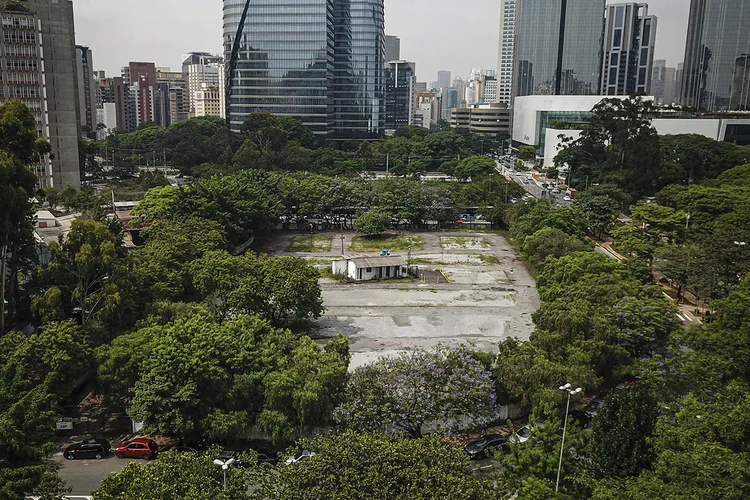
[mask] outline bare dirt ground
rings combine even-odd
[[[418,347],[430,348],[438,344],[450,345],[467,344],[483,350],[496,351],[498,343],[509,337],[527,340],[533,329],[531,314],[539,308],[539,300],[534,280],[525,268],[522,261],[504,237],[490,233],[419,233],[424,242],[424,250],[413,252],[412,257],[420,268],[441,271],[451,282],[447,284],[378,282],[346,284],[321,279],[321,284],[326,312],[316,323],[312,334],[323,342],[328,338],[341,333],[349,337],[352,356],[352,368],[401,350]],[[331,254],[293,254],[313,259],[317,266],[340,256],[340,239],[336,239]],[[344,244],[347,249],[352,234],[346,234]]]

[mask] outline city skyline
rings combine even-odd
[[[74,4],[76,21],[77,43],[92,47],[96,69],[105,70],[109,76],[118,75],[121,67],[132,61],[152,61],[158,66],[180,67],[182,55],[192,51],[205,51],[222,54],[222,8],[219,2],[208,3],[203,0],[162,0],[155,2],[132,0],[125,4],[111,0],[76,0]],[[434,81],[438,70],[450,70],[456,76],[467,77],[472,68],[496,69],[500,18],[500,0],[475,0],[470,11],[462,4],[445,0],[385,0],[386,34],[401,37],[401,58],[417,62],[417,76],[422,81]],[[685,0],[652,0],[648,2],[650,13],[659,17],[655,59],[667,59],[667,66],[674,67],[684,58],[689,2]],[[138,15],[148,8],[149,16]]]

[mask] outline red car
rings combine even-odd
[[[136,438],[130,441],[125,441],[116,448],[115,455],[120,458],[141,458],[145,460],[148,460],[156,458],[158,451],[158,447],[154,440],[147,438]]]

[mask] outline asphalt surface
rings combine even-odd
[[[60,451],[53,456],[52,461],[59,466],[59,475],[72,489],[70,500],[78,500],[77,496],[89,496],[92,492],[100,487],[103,480],[111,474],[115,472],[119,472],[130,462],[146,463],[145,461],[133,459],[120,459],[111,455],[100,460],[91,459],[77,460],[66,460],[63,456]]]
[[[505,239],[495,233],[410,233],[423,239],[425,249],[413,252],[412,257],[420,268],[441,271],[450,283],[431,283],[425,282],[401,283],[377,282],[350,284],[324,281],[321,286],[326,314],[316,322],[316,336],[322,343],[341,332],[349,338],[352,357],[350,368],[355,368],[383,356],[391,355],[403,350],[417,348],[429,349],[437,345],[470,345],[495,353],[500,342],[512,336],[527,341],[534,327],[531,317],[540,304],[534,280],[524,267],[524,263]],[[463,246],[450,243],[462,240]]]
[[[564,200],[566,193],[562,192],[557,195],[544,188],[531,176],[531,172],[525,172],[517,171],[512,161],[506,160],[497,160],[498,171],[518,184],[529,194],[537,198],[549,199],[557,205],[568,206],[572,205],[572,200]]]

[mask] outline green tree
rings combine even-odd
[[[419,439],[409,439],[399,436],[348,432],[342,435],[333,437],[321,437],[300,442],[299,447],[310,449],[316,453],[312,458],[278,470],[267,475],[259,496],[273,500],[293,497],[326,500],[387,500],[424,500],[437,498],[496,499],[491,482],[477,479],[466,471],[470,463],[459,447],[434,435]]]
[[[536,149],[532,146],[525,145],[521,145],[518,149],[517,157],[522,160],[528,161],[532,161],[536,159]]]
[[[422,437],[422,426],[430,422],[443,426],[453,419],[461,418],[481,422],[490,420],[494,410],[495,397],[491,374],[466,348],[452,349],[441,347],[431,351],[418,350],[402,353],[396,357],[384,358],[355,370],[348,387],[346,402],[335,411],[338,422],[357,428],[376,431],[386,425],[394,425],[415,437]]]
[[[391,227],[391,216],[386,213],[376,209],[377,210],[372,210],[361,215],[355,220],[354,227],[354,231],[367,235],[372,235],[381,234]]]
[[[145,196],[131,212],[131,214],[134,218],[133,222],[136,224],[145,223],[151,223],[160,219],[172,217],[175,213],[175,207],[180,191],[180,187],[167,186],[151,188],[146,192]]]
[[[124,469],[105,478],[100,487],[92,493],[95,500],[140,500],[148,498],[182,498],[194,500],[237,500],[249,498],[248,491],[254,483],[254,477],[258,477],[258,471],[248,471],[240,468],[232,467],[224,471],[213,463],[216,454],[212,452],[206,454],[174,453],[162,453],[158,460],[146,466],[134,462],[127,465]],[[255,457],[253,453],[242,458],[251,464]],[[224,473],[226,473],[226,490],[224,486]]]
[[[461,160],[456,166],[454,170],[454,176],[463,181],[470,179],[474,180],[482,176],[486,176],[497,172],[496,168],[496,164],[494,160],[485,156],[474,156]]]
[[[585,191],[582,195],[576,198],[575,203],[576,207],[582,211],[590,230],[597,238],[601,239],[605,230],[613,221],[616,215],[619,214],[620,206],[617,201],[605,195],[589,195]]]
[[[50,150],[50,144],[45,140],[37,137],[37,129],[34,117],[25,104],[18,100],[6,101],[0,108],[0,308],[0,337],[5,333],[6,312],[12,317],[19,298],[18,276],[24,250],[33,244],[32,206],[30,201],[34,193],[36,178],[29,167]],[[11,308],[6,311],[6,300]]]
[[[528,259],[530,264],[535,268],[541,270],[546,259],[551,256],[557,258],[559,258],[574,252],[580,252],[591,248],[590,244],[575,236],[569,236],[559,229],[548,227],[539,230],[532,235],[525,238],[521,250]]]
[[[593,423],[592,448],[593,467],[595,475],[602,478],[636,476],[649,468],[655,456],[648,442],[655,429],[658,413],[657,399],[654,390],[645,382],[639,382],[633,386],[611,392],[604,400],[604,406],[599,410]]]

